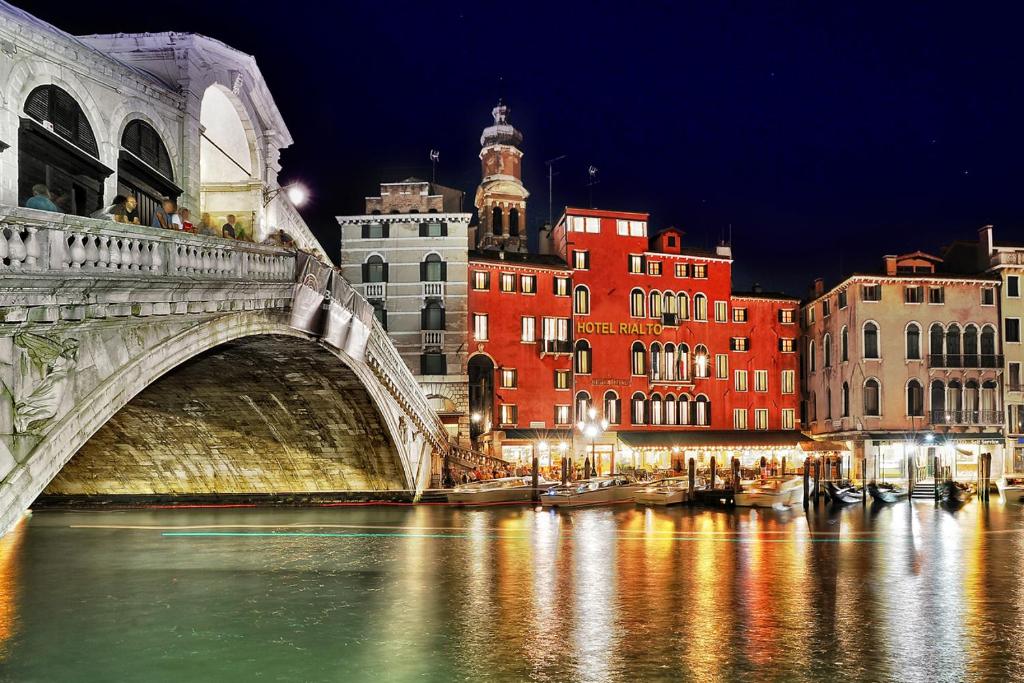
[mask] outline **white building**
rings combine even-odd
[[[462,212],[462,192],[413,178],[397,183],[382,183],[380,197],[366,197],[366,214],[338,217],[341,233],[341,273],[374,305],[378,318],[452,434],[468,443],[469,435],[467,356],[468,254],[470,213]]]
[[[192,221],[198,225],[205,213],[216,228],[232,213],[258,242],[275,229],[285,229],[303,249],[319,250],[319,244],[278,185],[280,151],[293,141],[253,58],[209,37],[186,33],[125,34],[73,36],[5,2],[0,2],[0,204],[24,206],[36,184],[47,184],[58,208],[65,213],[88,215],[109,204],[115,195],[130,191],[139,197],[141,218],[146,222],[161,197],[173,197],[192,212]]]

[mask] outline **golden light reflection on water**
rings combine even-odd
[[[0,540],[0,661],[7,656],[7,643],[14,633],[17,620],[17,608],[19,569],[19,551],[23,542],[25,531],[25,524],[23,520],[15,526],[7,535]]]

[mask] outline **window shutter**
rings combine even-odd
[[[712,424],[712,417],[711,402],[709,401],[705,403],[706,409],[705,407],[706,422],[707,426]]]
[[[361,266],[361,278],[362,282],[368,282],[369,278],[369,264],[364,262]]]
[[[783,350],[783,340],[780,338],[778,341],[778,350],[781,351]]]
[[[442,261],[440,271],[441,269],[441,281],[447,281],[447,262]]]
[[[427,277],[427,263],[422,261],[419,265],[420,279],[422,281],[426,281]]]
[[[419,226],[419,237],[423,237],[427,236],[427,225],[424,223],[420,223]]]
[[[382,238],[389,238],[390,224],[385,221],[382,225]]]
[[[421,311],[421,329],[428,329],[427,325],[428,321],[428,309],[424,307]]]
[[[389,282],[389,265],[386,261],[383,265],[383,282]]]
[[[361,227],[361,239],[369,239],[369,225],[364,223]]]
[[[696,404],[698,402],[694,401],[688,401],[689,424],[696,424],[696,415],[697,417]]]
[[[781,309],[777,311],[777,318],[779,322],[783,322],[783,312]]]
[[[441,236],[447,237],[448,235],[448,226],[446,222],[442,222],[441,225]]]
[[[440,329],[446,329],[446,311],[443,307],[439,309],[440,311]]]
[[[643,424],[651,424],[651,403],[650,399],[645,399],[643,402]]]
[[[590,260],[590,252],[588,251],[584,253],[585,268],[589,270],[591,261]]]
[[[616,423],[620,423],[622,420],[621,414],[622,408],[622,398],[618,398],[614,399]]]

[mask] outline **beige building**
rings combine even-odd
[[[994,474],[1002,470],[1004,412],[1002,395],[1003,359],[1000,340],[999,279],[989,274],[973,275],[949,272],[942,258],[919,252],[898,256],[886,256],[878,274],[854,274],[828,290],[817,280],[812,299],[803,306],[802,364],[805,425],[814,437],[842,444],[845,471],[859,477],[895,479],[906,478],[911,467],[915,480],[932,476],[934,455],[960,480],[975,480],[982,454],[992,453]]]

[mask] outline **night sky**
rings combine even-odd
[[[973,238],[979,225],[994,223],[998,240],[1024,240],[1024,205],[1021,201],[1024,111],[1020,19],[1005,8],[982,10],[977,3],[714,3],[680,2],[644,8],[644,3],[405,2],[291,2],[260,10],[265,3],[184,1],[141,8],[138,2],[55,4],[52,0],[17,4],[71,33],[176,31],[204,33],[255,56],[296,142],[283,156],[284,181],[303,180],[315,195],[303,214],[333,256],[337,249],[336,214],[362,213],[362,196],[376,193],[377,182],[430,174],[429,149],[441,150],[437,181],[466,190],[468,206],[479,177],[479,137],[499,96],[511,106],[511,120],[523,133],[531,229],[547,217],[546,159],[567,154],[555,179],[555,207],[588,204],[587,166],[600,169],[593,202],[600,208],[649,211],[654,230],[671,224],[685,229],[693,246],[712,246],[732,227],[737,289],[756,283],[801,295],[816,275],[833,281],[843,272],[876,268],[883,254],[937,249],[954,238]]]

